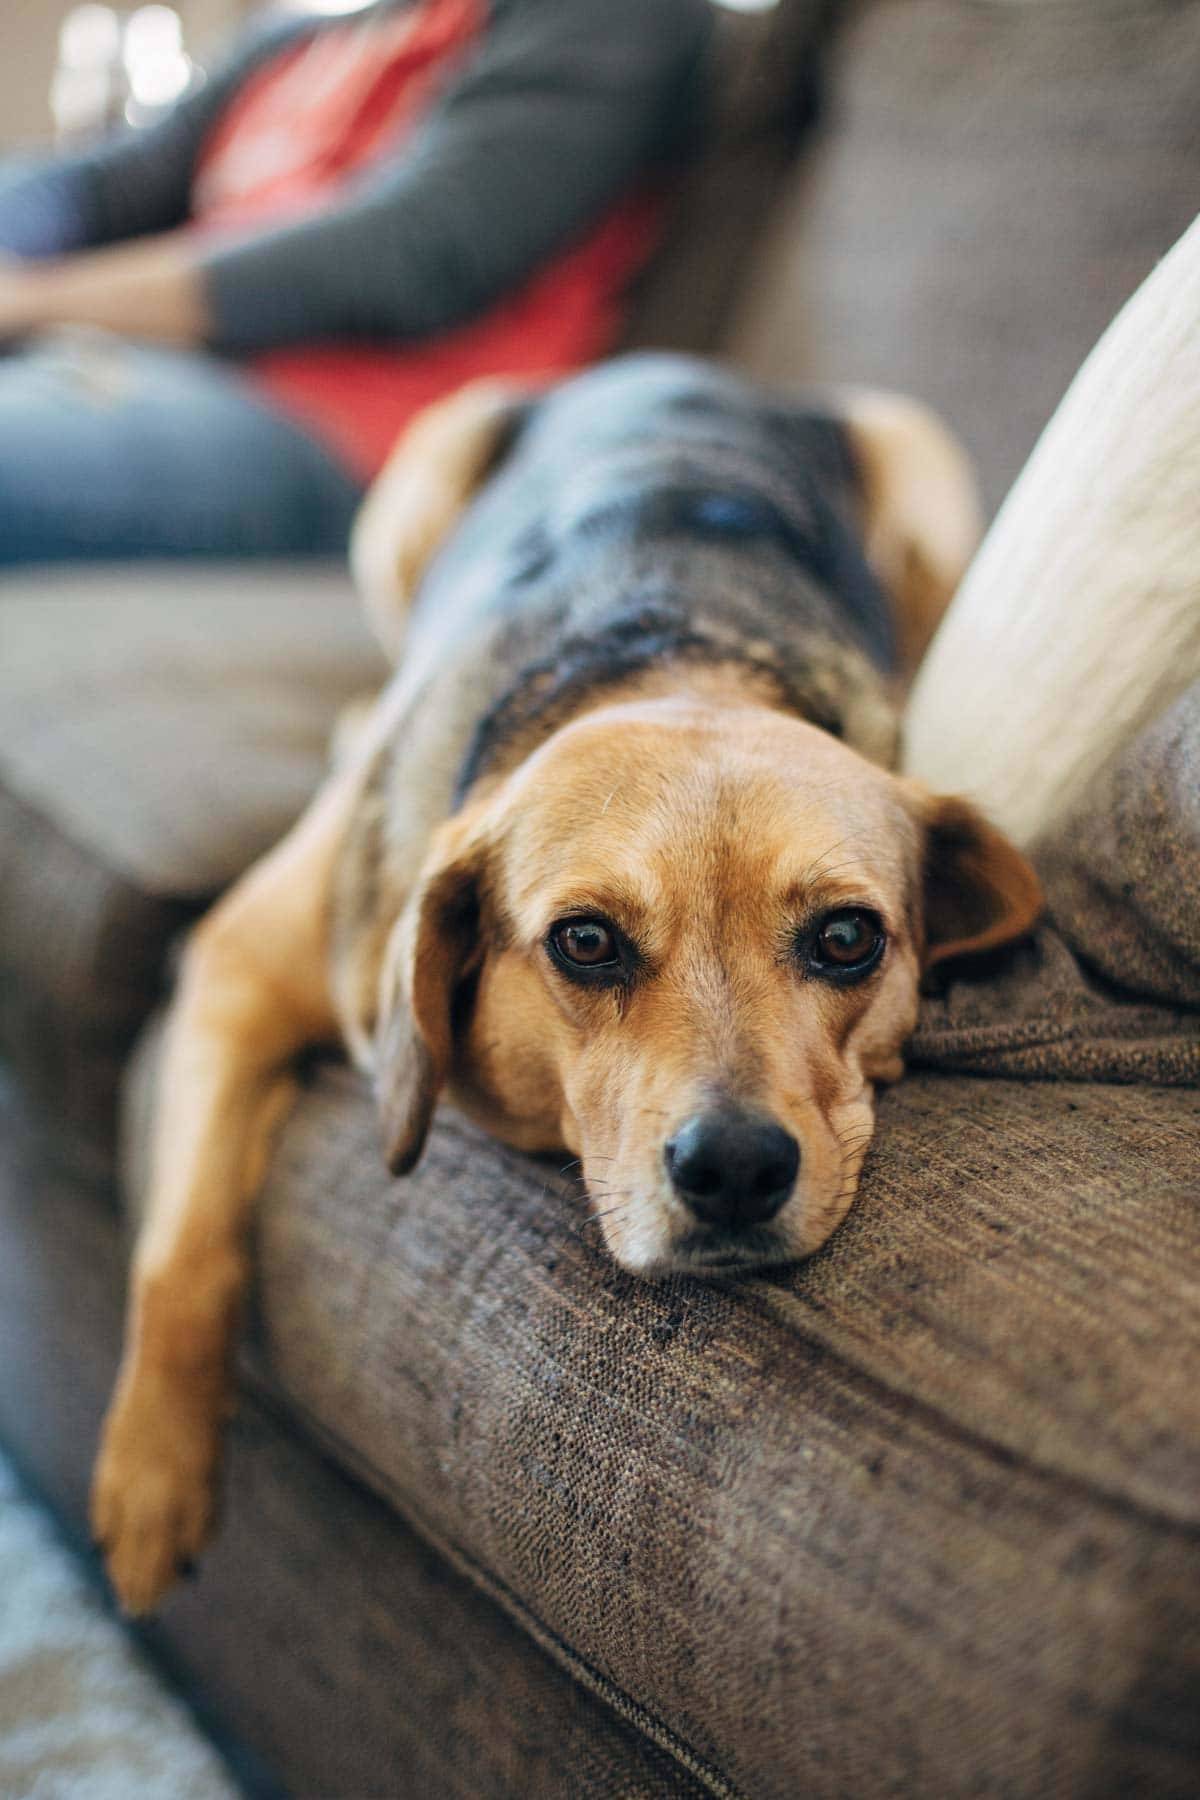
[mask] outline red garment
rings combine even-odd
[[[486,25],[485,0],[424,0],[394,16],[345,24],[273,59],[246,82],[212,131],[198,161],[193,187],[193,216],[199,230],[240,234],[266,222],[279,223],[329,202],[341,183],[397,149],[457,71]],[[416,344],[324,343],[260,355],[245,366],[273,401],[326,443],[364,479],[376,474],[403,425],[418,409],[480,374],[511,374],[549,378],[592,360],[610,346],[620,322],[620,295],[654,246],[660,210],[656,197],[644,194],[619,205],[596,227],[479,319]]]

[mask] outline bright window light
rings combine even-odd
[[[130,97],[126,115],[132,119],[168,105],[188,87],[193,77],[193,67],[183,48],[182,24],[178,13],[168,6],[152,3],[132,13],[126,21],[123,44],[123,57]]]
[[[369,0],[288,0],[289,10],[312,14],[333,15],[348,14],[363,9]]]
[[[121,24],[115,9],[99,4],[83,4],[72,9],[61,22],[58,39],[60,67],[72,69],[103,67],[120,55]]]

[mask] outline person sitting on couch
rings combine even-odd
[[[663,169],[695,129],[697,78],[707,36],[708,0],[377,0],[348,17],[275,17],[252,28],[225,64],[148,128],[118,132],[85,153],[0,167],[0,171],[0,563],[177,555],[341,554],[361,494],[405,421],[427,402],[479,373],[557,374],[601,354],[616,333],[621,292],[653,248]]]

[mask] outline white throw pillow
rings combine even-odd
[[[929,649],[911,693],[904,729],[903,767],[935,788],[968,794],[1017,842],[1027,846],[1070,807],[1096,769],[1200,675],[1200,225],[1196,222],[1122,310],[1085,363],[1045,431],[979,551]]]

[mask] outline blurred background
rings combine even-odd
[[[718,141],[634,317],[627,341],[717,351],[766,381],[859,380],[910,390],[944,411],[977,459],[987,511],[995,511],[1088,348],[1197,210],[1200,122],[1193,95],[1200,68],[1200,4],[1195,0],[718,0]],[[91,0],[5,0],[4,58],[0,68],[0,151],[85,140],[106,122],[146,122],[187,88],[264,0],[197,0],[116,8]],[[314,14],[351,13],[362,0],[275,0],[275,9]],[[824,129],[805,133],[815,111]]]
[[[67,141],[123,114],[135,122],[171,101],[198,74],[197,66],[241,18],[255,9],[255,0],[179,0],[176,6],[111,7],[92,0],[72,6],[68,0],[6,0],[4,31],[5,56],[0,69],[0,149]],[[316,13],[350,12],[360,0],[297,0],[287,10]]]
[[[135,124],[175,98],[191,79],[198,78],[208,54],[226,38],[239,20],[263,6],[265,0],[177,0],[176,5],[111,6],[99,0],[7,0],[5,11],[5,58],[0,70],[0,150],[66,140],[123,116]],[[364,0],[276,0],[273,11],[330,15],[353,12]],[[724,10],[741,14],[771,11],[777,0],[716,0]]]
[[[162,99],[171,98],[188,79],[189,67],[181,51],[185,32],[189,44],[212,44],[243,9],[235,0],[188,0],[175,9],[158,6],[118,11],[99,4],[64,5],[63,0],[10,0],[5,9],[5,55],[0,70],[0,143],[5,149],[47,143],[108,117],[129,98],[117,99],[133,68],[143,89]]]

